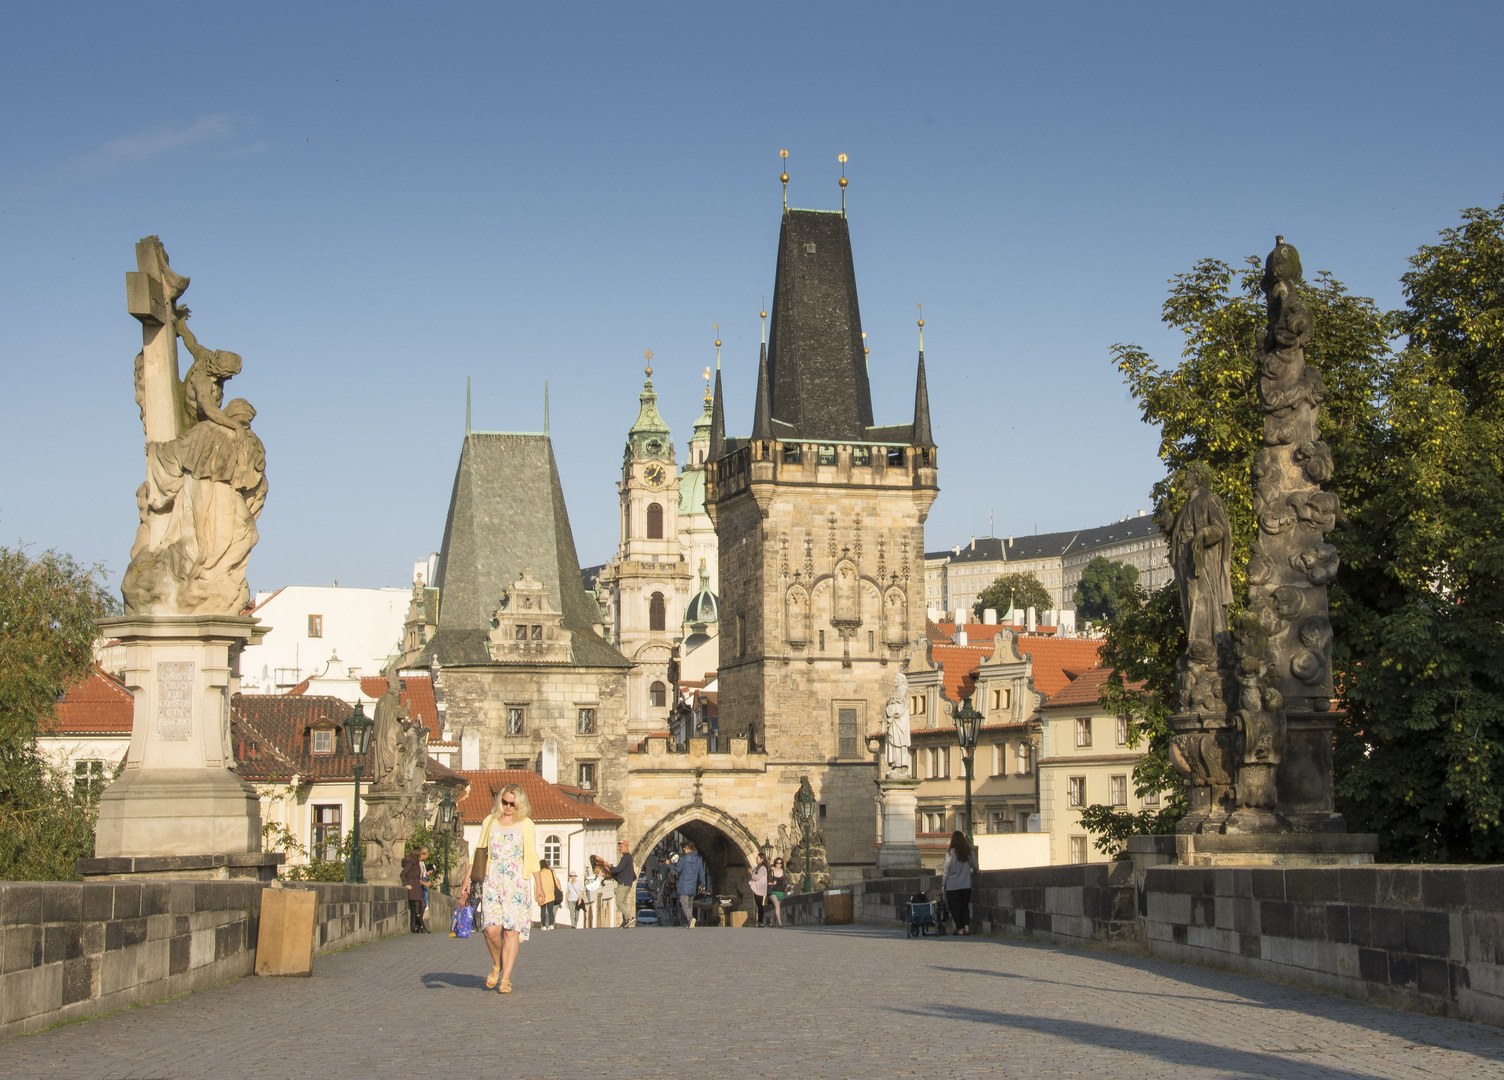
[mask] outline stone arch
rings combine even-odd
[[[661,504],[654,502],[648,505],[646,514],[647,539],[662,539],[664,531],[664,510]]]
[[[834,592],[832,618],[832,622],[855,625],[861,623],[861,604],[860,573],[854,562],[849,559],[841,559],[837,564],[832,578]]]
[[[884,598],[883,609],[883,634],[885,644],[897,648],[907,643],[908,613],[907,595],[902,589],[894,586],[889,588]]]
[[[807,644],[810,638],[810,603],[808,593],[802,585],[794,584],[787,590],[785,599],[786,619],[786,638],[789,643],[801,645]]]
[[[739,820],[729,813],[711,805],[690,803],[671,811],[645,832],[633,851],[634,863],[638,866],[662,840],[684,825],[699,822],[713,826],[733,842],[751,866],[762,849],[754,836]]]

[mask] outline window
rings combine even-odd
[[[820,445],[818,448],[818,465],[831,465],[835,464],[836,452],[834,445]]]
[[[334,731],[330,729],[325,728],[312,730],[312,754],[331,754],[334,750]]]
[[[543,629],[542,625],[532,625],[530,628],[530,636],[532,641],[543,641]]]
[[[913,694],[910,701],[911,711],[911,716],[924,716],[926,712],[927,695],[921,694]]]
[[[596,787],[596,762],[580,762],[578,766],[578,787],[586,791],[594,791]]]
[[[1087,863],[1087,838],[1083,835],[1070,837],[1070,863],[1075,864]]]
[[[1018,775],[1029,775],[1032,771],[1030,757],[1030,747],[1027,740],[1023,740],[1019,742],[1017,749],[1018,765]]]
[[[1142,801],[1145,807],[1158,807],[1160,804],[1160,794],[1157,790],[1145,794]]]
[[[562,843],[559,835],[551,834],[545,838],[543,843],[542,858],[551,868],[557,868],[561,866]]]
[[[1115,775],[1110,777],[1110,801],[1113,806],[1126,806],[1128,801],[1127,794],[1127,775]]]
[[[827,815],[827,809],[826,804],[820,803],[818,806],[818,819],[825,819]]]
[[[663,507],[656,502],[649,505],[647,509],[647,539],[662,539],[664,526],[663,519]]]
[[[745,657],[747,650],[745,627],[745,621],[743,616],[739,614],[736,617],[736,637],[737,653],[738,657]]]
[[[505,760],[505,765],[508,770],[513,770],[532,771],[532,762],[528,759],[509,758]]]
[[[340,858],[340,843],[342,836],[342,806],[336,805],[314,805],[312,809],[311,854],[313,858],[331,861]]]
[[[871,630],[868,630],[867,635],[867,645],[869,653],[875,651],[875,631]]]
[[[950,755],[948,747],[933,747],[929,749],[930,771],[930,779],[947,779],[950,775]]]
[[[1117,746],[1128,746],[1128,720],[1126,716],[1119,716],[1116,718],[1117,738]]]
[[[1092,719],[1088,718],[1076,718],[1076,748],[1087,748],[1092,746]]]
[[[595,735],[595,712],[593,708],[579,708],[577,715],[577,735]]]
[[[870,465],[871,452],[870,447],[858,446],[852,448],[852,464],[858,466],[866,466]]]
[[[322,615],[310,614],[308,617],[308,625],[307,636],[310,638],[322,638]]]
[[[650,705],[655,708],[662,708],[666,706],[666,687],[664,683],[660,681],[654,681],[650,687]]]
[[[903,466],[903,452],[902,448],[896,447],[891,447],[887,449],[887,465],[892,466]]]
[[[854,757],[858,755],[858,737],[857,710],[853,708],[839,708],[838,713],[838,755],[844,757]]]
[[[783,462],[786,464],[797,465],[802,463],[802,446],[795,444],[784,444],[782,454]]]
[[[512,736],[520,736],[525,734],[525,708],[521,706],[507,706],[507,735]]]
[[[1010,689],[1004,688],[994,688],[991,692],[991,709],[995,711],[1005,710],[1011,707],[1011,693]]]
[[[1006,810],[993,810],[990,816],[989,829],[990,833],[1013,833],[1016,826]]]
[[[1068,777],[1067,784],[1067,796],[1069,805],[1075,807],[1082,807],[1086,805],[1086,777],[1082,776]]]
[[[92,801],[98,798],[105,785],[104,761],[100,760],[82,760],[74,762],[74,778],[73,791],[75,799],[82,801]]]
[[[655,592],[650,596],[649,611],[649,631],[664,631],[666,620],[666,607],[663,593]]]
[[[517,641],[525,641],[527,638],[527,626],[523,624],[518,624],[515,628],[515,637]]]
[[[825,647],[825,632],[823,629],[818,632],[818,647],[820,651],[824,651]]]

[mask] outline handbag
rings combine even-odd
[[[469,877],[472,882],[480,882],[485,879],[488,867],[489,845],[489,837],[494,818],[492,815],[488,815],[483,824],[480,837],[473,858]]]

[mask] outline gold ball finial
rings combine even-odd
[[[723,342],[718,338],[715,342],[715,347],[720,348]]]
[[[847,162],[848,158],[845,153],[838,154],[838,160],[841,164],[845,164]]]
[[[654,353],[650,349],[644,351],[644,358],[649,362],[645,367],[645,374],[650,378],[652,374],[652,369],[650,361],[653,357]]]
[[[918,319],[918,326],[922,329],[925,324],[923,318]]]
[[[842,176],[838,181],[840,187],[845,188],[848,182],[846,177]]]
[[[768,314],[766,310],[762,310],[760,314],[760,318],[766,319]]]
[[[780,149],[780,157],[783,159],[787,159],[789,155],[788,149]]]
[[[789,175],[785,172],[780,175],[781,183],[787,184],[789,180]]]

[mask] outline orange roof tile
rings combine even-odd
[[[604,824],[621,823],[623,818],[587,800],[591,796],[579,789],[549,783],[540,775],[529,770],[462,770],[457,774],[469,782],[469,788],[459,803],[459,817],[465,824],[479,823],[492,811],[497,794],[508,784],[516,783],[522,787],[531,806],[533,820],[540,822],[582,820]]]
[[[410,707],[409,719],[419,719],[430,732],[430,746],[442,737],[442,729],[439,719],[430,675],[402,675],[402,681],[401,701]],[[382,676],[365,676],[361,678],[361,691],[366,697],[379,699],[387,691],[387,680]]]
[[[56,704],[53,722],[46,727],[44,734],[129,734],[133,728],[134,696],[122,683],[96,665],[90,674],[71,687],[63,699]]]
[[[1025,636],[1017,639],[1016,645],[1020,654],[1027,655],[1032,661],[1032,678],[1035,689],[1051,697],[1069,685],[1071,676],[1067,672],[1084,672],[1099,666],[1102,641],[1088,638],[1064,638],[1060,639]]]

